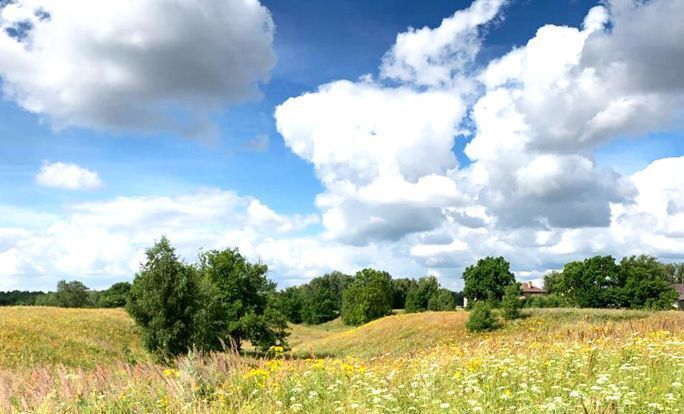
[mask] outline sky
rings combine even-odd
[[[285,288],[333,270],[352,273],[368,266],[388,271],[395,277],[437,276],[443,285],[459,290],[463,268],[486,256],[505,256],[518,280],[540,281],[545,273],[587,256],[649,254],[667,262],[684,260],[684,4],[679,0],[478,0],[472,1],[350,0],[141,0],[131,3],[103,0],[0,0],[0,289],[51,290],[60,279],[79,280],[97,290],[134,277],[148,247],[165,234],[185,261],[194,263],[200,250],[236,247],[251,260],[269,264],[269,277]]]

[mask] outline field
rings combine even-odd
[[[528,310],[524,319],[507,323],[500,330],[485,334],[468,334],[465,329],[466,312],[450,312],[394,315],[351,330],[336,320],[320,326],[292,326],[291,353],[277,353],[274,358],[254,359],[226,353],[207,356],[188,355],[168,366],[152,363],[140,348],[131,320],[120,310],[61,310],[45,308],[0,308],[0,412],[83,413],[327,413],[343,412],[374,413],[684,413],[684,312],[653,313],[615,310]]]

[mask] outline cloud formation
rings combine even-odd
[[[35,178],[37,184],[42,186],[69,189],[72,190],[90,190],[102,187],[102,182],[97,172],[84,168],[72,163],[55,162],[55,163],[44,162]]]
[[[256,0],[142,0],[131,2],[79,0],[17,0],[0,4],[0,71],[5,96],[25,109],[48,119],[57,128],[73,126],[113,130],[130,130],[150,132],[168,130],[188,135],[206,134],[211,130],[210,115],[229,104],[258,96],[257,84],[267,80],[276,60],[273,48],[274,24],[268,10]]]

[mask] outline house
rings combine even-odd
[[[672,305],[675,307],[679,309],[680,310],[684,310],[684,284],[674,284],[673,287],[677,292],[678,294],[678,300]]]
[[[532,282],[522,282],[521,284],[522,296],[526,298],[534,296],[545,296],[547,293],[547,291],[541,288],[534,286]]]

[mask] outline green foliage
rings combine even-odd
[[[485,300],[494,303],[498,303],[503,296],[505,287],[515,282],[515,277],[510,271],[510,264],[502,257],[486,257],[486,258],[478,260],[477,264],[469,266],[464,270],[463,277],[465,284],[464,291],[464,295],[473,303],[478,300]]]
[[[523,307],[530,308],[567,308],[577,306],[571,300],[566,297],[554,294],[543,296],[531,296],[527,298],[523,302]]]
[[[255,264],[250,263],[235,249],[208,251],[200,255],[199,276],[199,295],[201,306],[194,319],[195,330],[193,338],[194,345],[203,350],[220,350],[227,343],[239,350],[246,339],[261,350],[265,350],[274,345],[284,343],[287,334],[286,330],[287,326],[284,316],[274,307],[269,305],[269,300],[275,292],[275,284],[266,278],[267,266],[259,263]]]
[[[456,305],[455,300],[454,293],[449,290],[444,288],[440,288],[437,292],[430,297],[428,301],[427,309],[431,311],[449,311],[454,310]]]
[[[392,279],[393,303],[393,309],[403,309],[406,307],[406,303],[408,294],[411,289],[417,286],[417,283],[414,279],[403,278],[399,279]]]
[[[392,310],[393,297],[392,292],[391,276],[386,272],[379,271],[372,269],[365,269],[357,273],[343,294],[342,317],[343,321],[349,325],[359,325],[390,314]]]
[[[162,237],[154,246],[146,251],[146,261],[136,276],[130,290],[130,298],[127,309],[142,331],[143,343],[147,349],[162,356],[177,355],[188,351],[192,345],[195,314],[199,306],[197,277],[194,269],[177,258],[174,250],[166,237]]]
[[[81,281],[71,281],[69,282],[62,280],[58,282],[56,296],[55,297],[57,305],[61,307],[78,308],[87,307],[90,303],[89,298],[88,289]]]
[[[560,281],[561,282],[563,275],[561,272],[555,271],[551,271],[544,276],[544,288],[549,294],[553,294],[557,292]]]
[[[556,288],[557,292],[567,297],[574,303],[581,307],[595,308],[616,307],[621,305],[620,290],[621,283],[619,267],[612,256],[594,256],[581,262],[577,261],[566,264]]]
[[[684,284],[684,263],[669,263],[663,265],[665,274],[668,281],[672,284]]]
[[[341,313],[343,292],[352,280],[351,276],[338,272],[334,272],[315,278],[305,285],[301,286],[301,320],[306,323],[311,324],[320,324],[337,318]]]
[[[471,332],[478,332],[491,331],[497,328],[498,326],[497,322],[492,312],[491,306],[485,301],[480,300],[474,303],[470,312],[469,318],[466,325],[467,330]]]
[[[28,306],[35,305],[37,298],[45,295],[45,293],[40,291],[24,291],[14,290],[12,291],[4,292],[0,292],[0,306]]]
[[[520,310],[522,306],[522,300],[519,298],[522,294],[522,289],[518,283],[512,283],[507,286],[504,290],[504,294],[502,300],[502,309],[504,318],[508,320],[518,319],[520,316]]]
[[[289,321],[296,324],[303,322],[302,317],[302,308],[303,304],[302,293],[302,288],[298,286],[293,286],[273,294],[271,302],[273,307],[276,309]]]
[[[407,313],[411,313],[424,311],[428,309],[428,305],[430,298],[436,294],[440,288],[436,277],[432,276],[427,276],[419,279],[416,285],[410,289],[407,295],[405,309]]]
[[[110,308],[125,307],[127,303],[131,288],[131,284],[127,282],[119,282],[114,284],[106,290],[101,292],[98,299],[95,303],[95,307]]]
[[[658,309],[663,310],[671,308],[673,303],[678,296],[676,292],[672,287],[667,275],[665,267],[657,261],[657,259],[650,256],[642,255],[623,258],[620,263],[620,279],[623,283],[620,292],[621,305],[625,307],[638,308]]]

